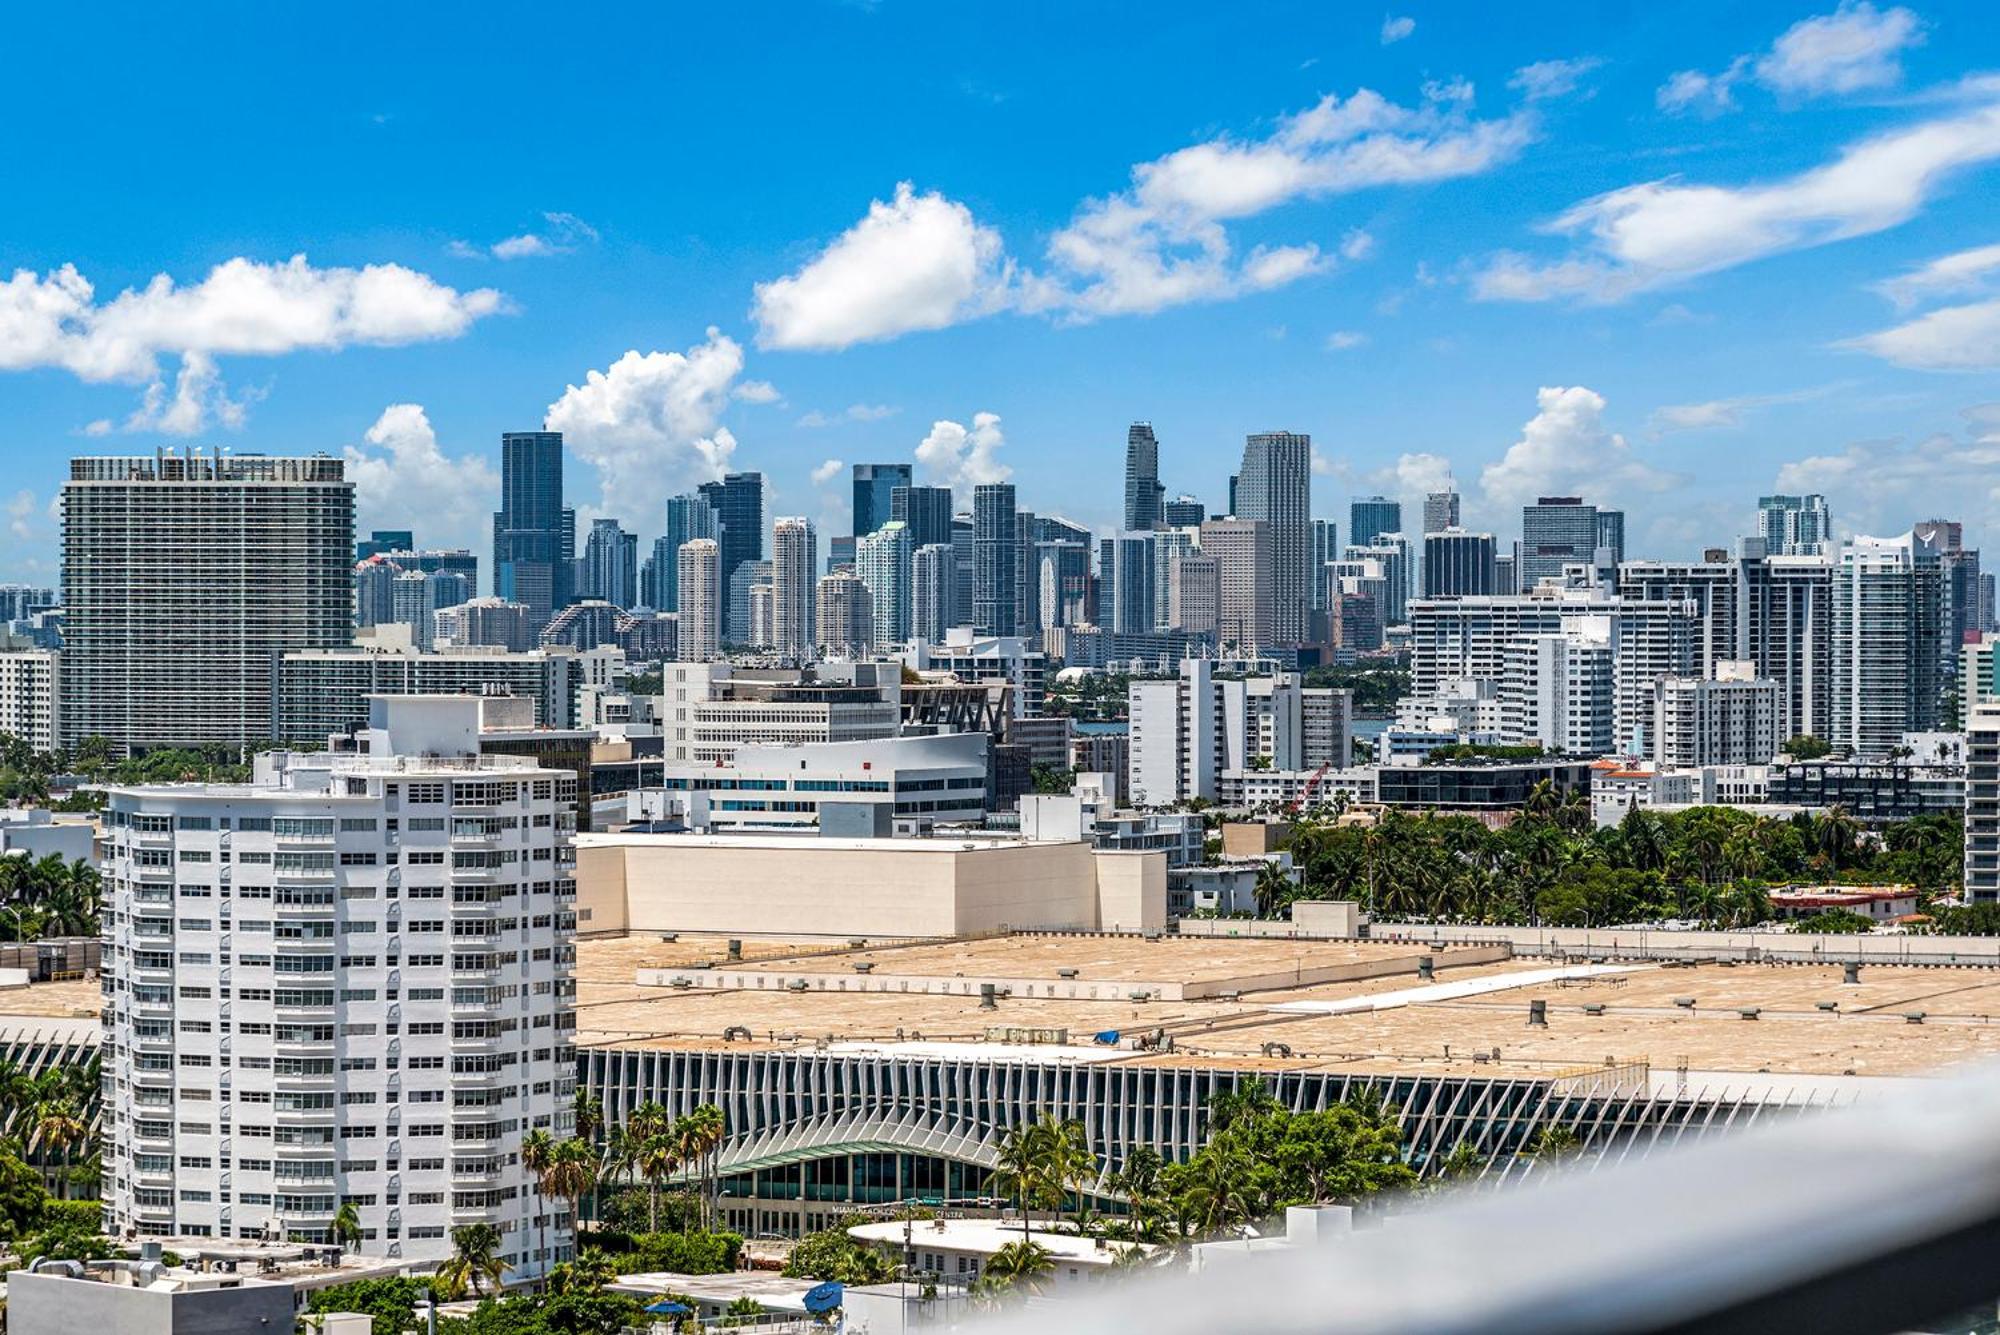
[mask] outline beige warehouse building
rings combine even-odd
[[[849,839],[785,836],[612,833],[577,837],[579,932],[683,932],[847,938],[977,935],[1022,928],[1155,933],[1165,927],[1166,867],[1163,852],[1098,851],[1086,842],[1028,842],[988,839]]]

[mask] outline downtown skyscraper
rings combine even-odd
[[[526,605],[538,628],[574,598],[574,516],[564,506],[563,438],[560,432],[537,431],[502,433],[502,504],[493,521],[494,594],[500,598]]]
[[[352,635],[354,495],[340,458],[240,456],[191,449],[143,456],[73,458],[63,494],[63,576],[66,626],[61,677],[61,728],[66,746],[95,734],[128,748],[244,744],[272,736],[272,666],[282,652],[346,646]]]
[[[697,491],[668,498],[665,513],[665,533],[655,541],[649,567],[651,578],[643,592],[644,601],[656,611],[677,611],[679,606],[678,581],[678,552],[683,543],[696,538],[716,539],[720,532],[719,521],[708,498]]]
[[[744,584],[736,577],[744,563],[763,560],[764,554],[764,478],[760,472],[727,473],[722,479],[701,484],[698,492],[710,502],[719,522],[719,581],[725,607],[723,637],[733,641],[749,639],[747,598],[739,599],[730,596]]]
[[[1134,422],[1128,429],[1124,478],[1124,529],[1129,532],[1150,530],[1161,526],[1164,490],[1159,481],[1158,442],[1150,422]]]
[[[1292,645],[1304,642],[1308,635],[1312,575],[1310,557],[1311,442],[1308,434],[1288,432],[1255,433],[1247,438],[1236,486],[1236,519],[1261,522],[1268,526],[1271,558],[1272,637],[1277,645]],[[1225,574],[1225,600],[1228,580]]]
[[[976,485],[973,498],[971,620],[977,634],[1011,636],[1018,633],[1017,585],[1019,577],[1019,538],[1015,487],[1006,483]]]
[[[713,538],[695,538],[683,543],[676,554],[679,601],[676,658],[685,662],[708,662],[720,657],[723,592],[720,575],[720,544]]]
[[[913,467],[907,463],[859,463],[852,466],[852,534],[857,540],[877,530],[893,518],[893,498],[896,490],[909,488],[913,482]]]

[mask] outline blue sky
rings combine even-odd
[[[926,477],[964,484],[1011,474],[1026,508],[1115,524],[1125,424],[1155,422],[1166,485],[1220,504],[1245,431],[1305,429],[1319,452],[1315,511],[1341,519],[1356,492],[1419,493],[1450,469],[1472,522],[1512,537],[1524,496],[1568,490],[1629,508],[1632,551],[1677,556],[1743,532],[1756,494],[1778,487],[1827,490],[1842,528],[1892,532],[1935,513],[1965,519],[1976,542],[2000,515],[2000,30],[1983,4],[1866,5],[934,5],[887,1],[631,10],[612,22],[509,6],[352,6],[319,14],[216,6],[98,10],[85,34],[55,9],[16,18],[9,143],[0,161],[0,401],[8,422],[0,578],[53,579],[56,496],[69,455],[200,442],[270,452],[348,451],[366,526],[415,527],[424,541],[486,546],[499,432],[550,423],[569,433],[575,503],[654,537],[662,499],[721,466],[765,470],[775,514],[804,513],[845,531],[844,463],[915,458]]]

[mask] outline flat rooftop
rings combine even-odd
[[[1052,975],[1073,967],[1081,980],[1180,977],[1190,982],[1411,953],[1407,944],[1365,942],[1025,935],[954,942],[929,941],[788,952],[783,940],[745,941],[746,974],[760,969],[809,986],[636,986],[631,969],[687,965],[712,947],[700,941],[587,941],[579,944],[579,1043],[588,1046],[781,1049],[821,1047],[1010,1058],[1046,1053],[1046,1059],[1391,1074],[1476,1074],[1549,1078],[1616,1063],[1647,1062],[1656,1081],[1686,1070],[1689,1086],[1765,1082],[1782,1077],[1909,1077],[2000,1054],[2000,971],[1975,968],[1864,966],[1857,984],[1846,984],[1840,965],[1708,964],[1680,968],[1647,963],[1570,966],[1526,959],[1439,966],[1432,981],[1406,972],[1175,999],[1134,1000],[1120,993],[1071,998],[1034,987],[980,1007],[979,981]],[[882,974],[962,979],[966,990],[863,990]],[[1172,1048],[1131,1051],[1132,1036],[1164,1034]],[[1547,1025],[1529,1025],[1531,1000],[1545,1002]],[[723,1032],[739,1025],[753,1037],[725,1044]],[[1095,1044],[1103,1031],[1118,1031],[1120,1044]],[[874,980],[855,974],[856,962],[871,963]]]
[[[26,1018],[94,1019],[100,1014],[102,998],[99,982],[95,978],[33,983],[23,987],[0,989],[0,1023]]]
[[[647,846],[678,848],[777,849],[797,851],[859,851],[887,853],[940,855],[953,852],[994,851],[1041,847],[1060,842],[1076,843],[1082,841],[1053,841],[1029,842],[1017,837],[998,837],[988,834],[919,838],[868,837],[840,838],[821,837],[816,831],[808,829],[798,834],[770,833],[736,833],[716,834],[621,831],[579,833],[574,837],[577,848]]]

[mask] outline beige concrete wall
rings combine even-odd
[[[1096,929],[1109,932],[1164,932],[1166,920],[1166,854],[1162,851],[1101,851],[1094,854],[1097,890]]]
[[[1359,904],[1354,901],[1330,901],[1296,900],[1290,905],[1291,920],[1305,933],[1332,937],[1353,937],[1359,935],[1362,918]]]
[[[1224,824],[1221,829],[1224,855],[1231,858],[1246,857],[1260,857],[1280,850],[1290,842],[1291,826],[1285,822],[1233,822]]]
[[[957,888],[955,921],[946,931],[958,935],[983,935],[1011,928],[1092,928],[1096,926],[1097,890],[1092,848],[1081,842],[1019,845],[959,852],[956,856]]]
[[[582,935],[625,932],[629,927],[626,881],[626,859],[624,850],[616,847],[579,846],[576,850],[576,869],[578,932]]]
[[[901,938],[991,934],[1010,927],[1092,929],[1098,924],[1098,886],[1091,848],[1081,843],[1028,844],[971,849],[943,840],[863,848],[801,839],[795,846],[729,845],[637,837],[630,840],[578,846],[579,909],[590,908],[589,932],[612,930],[612,922],[631,932],[705,932],[718,934]]]

